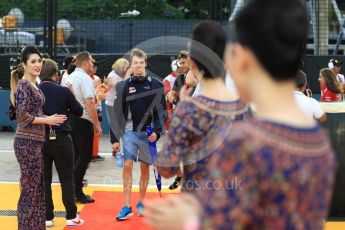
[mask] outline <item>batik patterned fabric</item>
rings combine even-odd
[[[198,188],[200,179],[204,177],[206,172],[205,168],[210,156],[214,153],[214,149],[221,143],[226,135],[220,138],[216,133],[227,131],[226,127],[231,125],[234,120],[243,120],[247,117],[251,116],[248,106],[239,101],[232,101],[224,102],[218,101],[202,96],[197,96],[183,101],[178,104],[173,116],[163,149],[158,155],[157,163],[159,171],[163,176],[167,177],[175,175],[177,167],[179,167],[182,161],[184,175],[182,187],[182,191],[187,191],[191,192]]]
[[[23,79],[21,79],[18,83],[15,94],[16,103],[15,104],[18,124],[14,141],[14,148],[16,157],[20,167],[21,176],[20,181],[21,191],[17,209],[18,225],[18,230],[41,230],[45,229],[45,203],[44,196],[43,173],[43,159],[42,150],[45,139],[45,127],[41,124],[32,124],[35,118],[43,116],[42,107],[44,103],[44,96],[42,92],[31,85],[31,83]]]
[[[204,210],[203,229],[322,229],[324,220],[327,215],[333,186],[334,174],[336,166],[334,154],[327,139],[319,126],[311,128],[298,128],[266,121],[253,121],[243,124],[237,124],[231,127],[231,135],[223,141],[214,154],[207,167],[209,173],[202,181],[196,194]]]
[[[15,105],[17,117],[17,124],[18,122],[16,133],[17,138],[33,140],[44,142],[45,140],[45,129],[44,125],[40,124],[32,124],[32,121],[37,117],[43,116],[42,108],[44,104],[45,100],[44,96],[41,90],[34,88],[31,83],[21,78],[18,83],[15,94]]]
[[[43,157],[42,152],[43,142],[36,141],[17,138],[14,139],[14,146],[15,154],[20,167],[21,175],[20,179],[21,191],[17,209],[18,225],[18,230],[41,230],[45,229],[45,209],[43,177]]]

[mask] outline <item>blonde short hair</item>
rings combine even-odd
[[[123,58],[120,58],[118,59],[113,63],[112,68],[116,74],[117,73],[120,77],[124,77],[125,73],[126,73],[127,69],[125,69],[126,65],[129,65],[129,61],[127,59]]]

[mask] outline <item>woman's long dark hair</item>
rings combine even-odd
[[[336,80],[336,76],[334,72],[331,70],[327,68],[325,68],[320,70],[320,74],[323,78],[325,82],[327,89],[334,93],[341,93],[340,85],[338,81]]]

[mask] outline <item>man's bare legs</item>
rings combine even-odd
[[[123,184],[124,190],[125,204],[127,207],[131,207],[131,197],[132,179],[132,174],[133,164],[133,160],[126,160],[124,161],[123,174]]]
[[[131,207],[131,194],[132,182],[132,178],[133,160],[126,160],[124,161],[123,174],[123,184],[124,188],[125,206],[130,207]],[[149,180],[149,164],[142,162],[140,164],[141,176],[140,174],[139,194],[139,198],[138,205],[139,203],[142,205],[146,192]],[[142,210],[138,209],[143,207],[137,207],[139,216],[140,215]]]
[[[141,176],[140,174],[139,196],[139,202],[141,202],[142,203],[145,196],[149,180],[149,164],[145,163],[146,162],[141,162],[140,164]]]

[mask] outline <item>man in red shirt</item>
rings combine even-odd
[[[172,62],[171,66],[172,72],[168,76],[164,78],[163,82],[164,88],[164,92],[167,98],[167,95],[172,89],[177,76],[180,74],[180,67],[179,60],[177,59],[173,61]],[[167,101],[167,106],[168,116],[165,123],[165,130],[168,130],[175,105]]]
[[[185,76],[189,69],[188,52],[183,50],[179,52],[178,59],[173,61],[171,66],[173,73],[168,76],[164,80],[164,89],[166,97],[168,115],[165,124],[165,133],[167,133],[169,128],[170,123],[176,103],[172,103],[174,99],[178,98],[178,93],[185,81]],[[182,181],[182,171],[178,170],[176,179],[168,188],[172,190],[178,188]],[[177,81],[182,81],[178,84],[176,84],[176,79],[178,79]],[[176,89],[176,85],[178,85],[179,85],[179,90]]]

